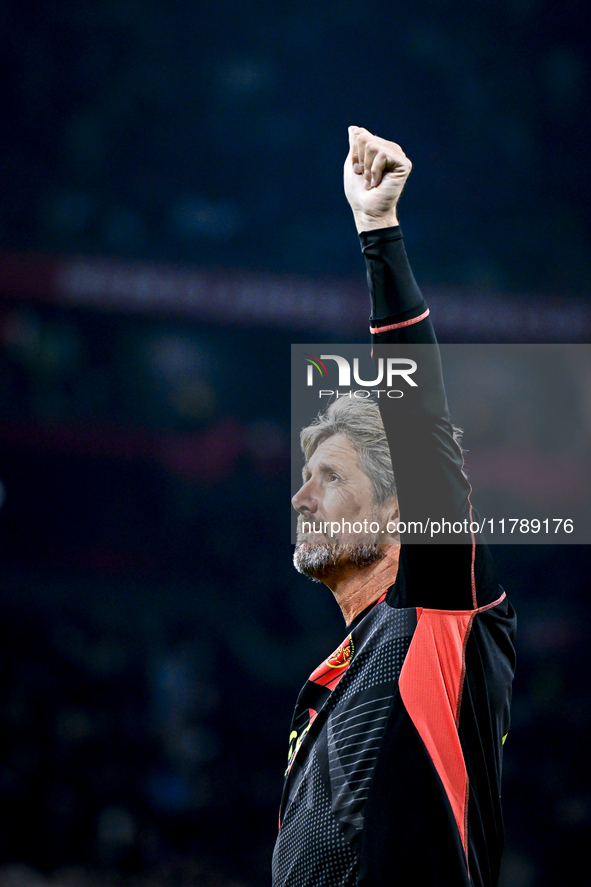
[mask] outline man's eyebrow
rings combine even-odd
[[[342,469],[337,466],[324,462],[320,462],[316,467],[321,474],[330,474],[335,473],[340,475],[343,473]],[[302,475],[305,481],[313,474],[306,463],[302,470]]]

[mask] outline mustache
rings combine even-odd
[[[313,546],[313,545],[331,548],[339,544],[339,534],[335,535],[331,532],[330,521],[314,521],[304,517],[300,516],[297,523],[296,540],[297,545]]]
[[[320,526],[327,525],[331,522],[316,519],[300,514],[297,520],[297,528],[298,532],[303,532],[303,525],[307,524],[311,526]]]
[[[304,538],[306,534],[318,534],[323,535],[327,538],[335,538],[342,533],[353,531],[354,535],[361,537],[380,532],[369,524],[381,525],[377,515],[371,512],[366,518],[349,520],[345,518],[334,520],[299,514],[297,521],[297,536]]]

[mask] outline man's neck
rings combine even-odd
[[[348,625],[365,609],[382,595],[384,591],[394,583],[397,574],[400,549],[400,545],[392,544],[384,547],[384,557],[365,567],[360,567],[348,562],[337,565],[321,577],[321,581],[331,589]]]

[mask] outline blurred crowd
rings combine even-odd
[[[223,877],[210,869],[192,860],[180,860],[174,865],[170,865],[164,870],[154,871],[147,875],[130,876],[126,877],[113,871],[93,872],[83,868],[69,867],[60,870],[47,877],[37,870],[25,865],[4,866],[0,868],[0,887],[196,887],[244,887],[241,882]]]
[[[159,320],[11,305],[0,324],[1,401],[0,440],[5,502],[0,517],[0,549],[3,559],[0,682],[2,826],[0,832],[1,877],[23,879],[13,887],[103,885],[236,884],[252,887],[267,881],[292,703],[308,672],[342,640],[342,620],[328,592],[294,573],[289,543],[288,339],[279,333],[257,352],[260,377],[269,380],[270,401],[251,389],[246,372],[257,339],[237,329]],[[507,741],[504,788],[509,841],[502,887],[538,887],[558,878],[566,848],[574,848],[591,824],[591,802],[585,751],[591,727],[586,636],[588,547],[494,546],[500,577],[519,610],[518,668],[512,730]],[[519,489],[558,496],[568,476],[551,474],[583,458],[588,422],[584,363],[561,366],[552,409],[543,409],[551,387],[541,368],[524,375],[510,368],[522,351],[480,368],[483,399],[461,398],[468,450],[467,460],[485,494]],[[497,452],[504,471],[488,485],[476,455],[484,445]],[[461,395],[462,368],[451,363],[444,348],[451,387]],[[544,458],[551,469],[544,478],[531,453]],[[507,399],[507,376],[522,388]],[[574,507],[583,489],[566,491]]]
[[[461,0],[443,6],[420,0],[399,11],[384,0],[370,0],[362,17],[353,0],[328,0],[320,6],[308,0],[294,7],[263,3],[107,0],[99,6],[48,0],[42,5],[6,0],[0,13],[3,76],[1,148],[4,172],[0,209],[0,240],[6,247],[158,258],[201,264],[321,274],[357,272],[356,258],[348,247],[352,226],[345,210],[340,181],[348,124],[363,125],[401,143],[416,166],[403,203],[402,218],[422,281],[562,292],[584,292],[589,274],[590,182],[585,174],[589,73],[584,7],[550,0],[481,0],[468,6]]]

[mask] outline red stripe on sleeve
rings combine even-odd
[[[467,858],[468,845],[467,832],[467,813],[468,781],[466,767],[458,734],[456,720],[464,673],[463,665],[465,645],[475,613],[468,611],[436,611],[417,608],[418,623],[400,675],[399,686],[403,703],[426,748],[442,782],[453,812]]]
[[[430,309],[427,309],[424,313],[414,318],[401,322],[380,327],[370,327],[370,333],[373,335],[406,327],[419,322],[426,318],[430,314]]]

